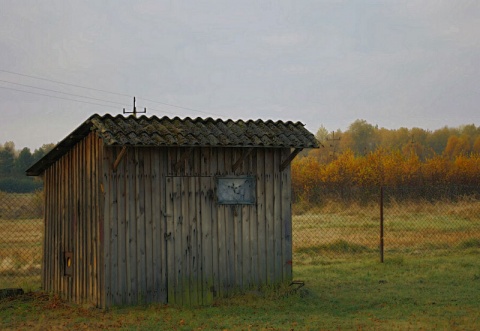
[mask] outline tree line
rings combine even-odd
[[[292,176],[293,194],[295,201],[315,203],[329,195],[333,195],[345,197],[355,192],[359,195],[365,195],[369,191],[374,192],[380,185],[392,188],[408,187],[423,188],[448,187],[452,188],[461,186],[480,187],[480,128],[472,124],[454,128],[446,127],[433,131],[416,128],[411,129],[403,128],[391,130],[374,126],[363,120],[355,120],[345,132],[339,131],[329,132],[322,126],[315,135],[324,147],[304,152],[292,162]],[[439,189],[423,190],[428,195],[438,195]]]
[[[32,152],[30,148],[26,147],[20,150],[16,150],[14,142],[9,141],[2,144],[0,144],[0,191],[7,192],[23,193],[32,192],[41,188],[42,186],[42,182],[34,178],[26,177],[25,171],[53,148],[55,144],[45,144]]]

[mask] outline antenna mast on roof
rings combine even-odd
[[[137,112],[136,103],[136,99],[134,95],[133,100],[133,110],[130,112],[126,111],[124,107],[123,110],[123,114],[133,114],[135,118],[136,116],[137,118],[137,113],[146,113],[146,108],[145,106],[144,111]]]

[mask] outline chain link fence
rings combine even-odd
[[[43,201],[42,192],[24,194],[8,193],[0,192],[0,289],[11,288],[36,289],[40,287],[43,230]]]
[[[473,247],[480,247],[480,187],[456,187],[422,187],[380,188],[362,192],[355,188],[343,188],[339,194],[326,196],[320,201],[306,205],[298,202],[293,205],[293,250],[295,263],[323,263],[329,260],[369,258],[383,261],[383,257],[424,255],[435,254],[446,250],[450,251],[466,249]]]
[[[421,256],[445,251],[463,250],[472,247],[480,247],[480,188],[465,187],[447,188],[404,187],[394,188],[383,188],[383,197],[381,198],[380,189],[363,191],[356,188],[342,189],[341,193],[325,196],[316,203],[306,205],[296,201],[293,205],[293,252],[295,264],[324,263],[346,259],[380,259],[382,252],[385,257],[402,255]],[[43,228],[43,202],[42,192],[26,194],[16,194],[0,192],[0,288],[12,288],[35,289],[40,288]],[[383,251],[381,245],[381,211],[383,211]]]

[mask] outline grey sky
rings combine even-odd
[[[357,118],[386,128],[417,127],[433,130],[447,125],[480,124],[480,82],[480,1],[474,1],[209,1],[14,1],[0,0],[0,144],[12,139],[18,147],[36,148],[45,143],[58,142],[93,113],[121,113],[123,107],[131,108],[132,96],[137,96],[137,107],[147,107],[149,115],[164,116],[291,120],[304,122],[313,133],[323,124],[328,130],[345,129]],[[124,94],[131,97],[78,88],[13,74],[6,71]],[[21,84],[116,102],[108,103],[11,84]],[[99,106],[20,92],[13,89],[107,105]],[[201,111],[172,107],[160,103],[172,104]]]

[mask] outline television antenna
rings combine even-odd
[[[133,100],[133,106],[132,111],[126,111],[124,107],[123,110],[123,114],[133,114],[134,117],[137,117],[137,113],[143,114],[147,112],[146,107],[145,106],[143,111],[137,111],[136,103],[136,99],[134,95]]]

